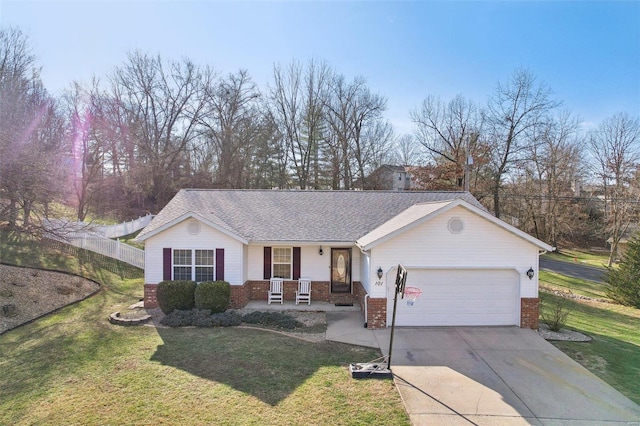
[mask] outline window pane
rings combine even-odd
[[[176,280],[190,280],[192,279],[191,272],[192,271],[191,267],[178,266],[174,266],[174,275],[173,279]]]
[[[290,278],[290,264],[274,264],[273,267],[273,276],[277,278],[291,279]]]
[[[209,281],[213,281],[214,279],[214,268],[212,267],[196,267],[195,272],[195,281],[200,282]]]
[[[195,250],[195,264],[198,265],[209,265],[213,266],[214,264],[214,250]]]
[[[191,250],[174,250],[174,254],[173,261],[174,265],[191,265]]]
[[[273,255],[273,259],[274,263],[290,263],[291,261],[291,248],[274,248]]]

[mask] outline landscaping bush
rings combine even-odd
[[[256,311],[245,314],[242,318],[243,322],[250,324],[257,324],[285,329],[293,329],[303,327],[303,324],[289,315],[278,312],[267,312]]]
[[[237,326],[242,324],[242,316],[234,311],[225,311],[227,312],[213,314],[211,317],[213,326],[219,326],[223,327],[232,326]]]
[[[222,313],[211,314],[211,310],[194,309],[189,310],[175,310],[167,315],[160,321],[162,325],[173,327],[195,326],[198,327],[218,327],[237,326],[242,324],[242,316],[234,311],[229,311]]]
[[[160,322],[163,325],[171,327],[180,327],[189,326],[193,324],[193,316],[192,310],[179,310],[175,309],[164,317]]]
[[[224,312],[228,309],[230,302],[230,298],[231,292],[229,283],[225,281],[216,281],[212,282],[203,282],[198,285],[195,290],[195,307],[198,309],[207,309],[214,313],[220,313]]]
[[[541,307],[540,314],[543,322],[548,326],[551,331],[559,332],[566,324],[570,312],[567,306],[568,304],[568,299],[572,294],[570,291],[554,297],[546,293],[541,293]]]
[[[194,296],[196,287],[196,283],[193,281],[163,281],[158,284],[156,295],[158,304],[163,313],[168,314],[176,310],[189,310],[195,307],[195,303]]]

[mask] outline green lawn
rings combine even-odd
[[[594,301],[576,300],[567,300],[567,306],[570,311],[566,327],[586,334],[592,337],[594,341],[587,343],[565,342],[552,342],[557,347],[635,402],[640,404],[640,310],[615,304]],[[604,284],[568,278],[558,274],[545,272],[540,275],[541,286],[559,289],[571,289],[574,293],[604,299]],[[552,302],[558,298],[551,294],[542,294],[543,298]]]
[[[539,275],[540,285],[553,288],[564,291],[570,291],[577,294],[597,299],[608,299],[606,292],[606,288],[603,283],[571,277],[557,273],[540,270]]]
[[[329,342],[311,343],[261,330],[232,328],[206,329],[157,329],[149,326],[129,327],[112,326],[107,320],[109,313],[122,309],[142,296],[142,279],[138,277],[120,278],[136,272],[120,275],[96,266],[102,259],[78,260],[70,256],[47,253],[36,244],[14,244],[3,235],[0,244],[0,260],[7,263],[80,272],[103,283],[103,289],[95,296],[0,336],[0,424],[22,425],[95,424],[251,424],[255,425],[282,424],[367,424],[408,425],[409,420],[393,382],[388,380],[353,380],[346,369],[349,362],[365,362],[381,355],[377,350]]]

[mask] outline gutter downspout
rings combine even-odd
[[[368,315],[368,304],[367,299],[369,298],[369,294],[367,292],[364,297],[364,314],[365,318],[364,327],[365,329],[368,328],[368,321],[367,323]]]
[[[368,321],[367,323],[368,315],[368,301],[369,295],[367,292],[364,297],[364,317],[365,319],[364,324],[364,328],[368,328]],[[360,249],[361,253],[366,254],[366,252],[356,241],[355,245]]]

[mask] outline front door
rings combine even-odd
[[[331,293],[351,293],[351,248],[331,248]]]

